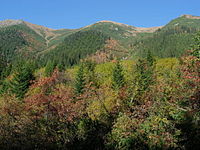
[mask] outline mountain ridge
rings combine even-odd
[[[21,19],[7,19],[5,20],[1,20],[0,23],[0,27],[4,27],[8,26],[21,24],[23,23],[28,25],[31,24],[36,27],[37,25],[37,28],[42,28],[46,30],[56,31],[61,30],[67,30],[65,29],[72,30],[76,30],[88,27],[94,25],[98,23],[111,23],[123,26],[131,27],[140,29],[141,28],[141,29],[145,28],[143,29],[159,28],[163,27],[165,25],[160,26],[146,27],[142,27],[131,25],[123,23],[116,22],[111,20],[101,20],[93,23],[89,25],[87,25],[83,27],[72,29],[67,28],[55,29],[51,28],[41,25],[39,25],[32,23],[26,21]],[[183,14],[176,18],[184,17],[188,19],[200,19],[200,16],[196,16],[188,14]]]
[[[39,25],[25,21],[26,20],[11,19],[8,19],[0,21],[0,27],[6,27],[14,25],[24,24],[23,23],[31,27],[37,28],[41,28],[45,30],[53,31],[66,30],[77,30],[89,27],[96,24],[101,23],[111,23],[122,26],[130,27],[134,29],[135,28],[139,28],[137,29],[143,28],[148,29],[155,28],[159,28],[163,26],[146,27],[138,27],[131,25],[126,24],[113,21],[109,20],[103,20],[95,22],[89,25],[86,25],[86,26],[74,29],[65,28],[57,29],[50,28],[42,25]]]
[[[146,27],[137,27],[125,24],[112,21],[106,20],[99,21],[93,24],[81,28],[75,29],[53,29],[39,25],[34,24],[21,20],[8,20],[0,21],[0,37],[1,41],[0,48],[1,49],[0,54],[3,57],[8,57],[11,61],[16,55],[24,53],[22,56],[27,57],[27,55],[34,58],[46,55],[47,54],[51,56],[54,55],[61,55],[57,53],[62,51],[63,55],[69,55],[68,53],[60,49],[65,48],[69,52],[71,48],[77,53],[73,55],[82,58],[79,54],[80,50],[84,53],[84,57],[87,55],[103,54],[109,58],[114,56],[118,57],[122,56],[123,57],[129,56],[129,57],[137,55],[145,54],[148,49],[154,51],[154,55],[163,57],[176,56],[180,55],[185,47],[191,43],[192,34],[199,30],[200,30],[200,21],[198,16],[188,15],[183,15],[179,17],[172,20],[167,24],[163,26],[144,28]],[[172,38],[175,40],[170,42],[174,44],[172,48],[169,44],[168,44]],[[69,46],[70,41],[73,41],[76,46]],[[84,36],[89,39],[84,39],[81,37],[74,37],[76,36]],[[100,45],[96,47],[91,41]],[[90,53],[84,52],[90,49],[91,51]],[[171,51],[169,55],[163,53],[169,53],[166,51]],[[95,47],[94,51],[91,50],[91,47]],[[21,44],[16,43],[16,41],[20,42]],[[78,38],[78,42],[74,40]],[[183,40],[182,38],[186,39],[188,40]],[[11,49],[9,45],[12,45]],[[47,61],[50,58],[46,58]],[[82,40],[86,43],[80,41]],[[81,45],[76,45],[79,43]],[[69,60],[72,62],[74,60]],[[56,58],[57,61],[59,58]],[[52,53],[51,55],[48,53]],[[174,48],[171,50],[169,49]],[[75,61],[78,62],[79,60]]]

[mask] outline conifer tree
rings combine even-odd
[[[59,72],[61,72],[65,70],[65,67],[63,63],[59,63],[57,66]]]
[[[84,72],[84,66],[82,63],[79,68],[76,76],[75,87],[75,92],[78,94],[82,94],[84,92],[85,84],[86,84]]]
[[[193,55],[197,57],[198,58],[200,58],[200,32],[198,32],[194,38],[195,44],[194,42],[193,49]]]
[[[137,73],[135,80],[135,84],[137,88],[136,96],[136,100],[137,99],[139,100],[140,98],[145,92],[146,91],[150,90],[150,84],[151,86],[154,82],[153,77],[155,60],[154,59],[150,52],[148,52],[147,55],[148,56],[144,59],[139,59],[136,65],[136,75]]]
[[[23,65],[22,67],[18,68],[18,69],[17,73],[16,71],[13,78],[11,82],[10,83],[10,88],[12,93],[16,95],[17,98],[22,99],[26,93],[28,89],[31,84],[31,80],[35,79],[34,78],[33,73],[33,69],[32,71],[31,65],[27,64]]]
[[[113,88],[119,89],[123,87],[125,85],[125,81],[123,72],[123,68],[119,61],[117,61],[114,67],[112,76],[113,82]]]
[[[0,54],[0,76],[2,76],[1,73],[3,72],[3,68],[4,68],[2,56]],[[1,50],[1,49],[0,48],[0,50]]]
[[[146,59],[147,61],[149,66],[153,66],[153,65],[155,61],[153,57],[151,52],[149,51],[148,50]]]
[[[86,73],[87,75],[86,80],[87,84],[89,84],[96,87],[98,86],[97,80],[95,72],[96,63],[88,60],[84,63],[84,65],[86,69]]]
[[[54,61],[52,62],[53,61],[48,61],[47,65],[46,63],[45,72],[45,76],[49,77],[50,76],[51,76],[55,68],[55,62]]]

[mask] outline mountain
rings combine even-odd
[[[45,65],[49,60],[54,61],[57,63],[61,62],[69,66],[77,63],[82,59],[94,59],[99,62],[104,62],[117,57],[123,58],[140,57],[146,55],[147,51],[151,51],[155,56],[164,57],[174,57],[182,55],[186,49],[189,49],[192,42],[193,34],[197,32],[200,28],[200,17],[189,15],[183,15],[168,23],[166,26],[147,28],[136,27],[111,21],[100,21],[94,24],[78,29],[66,29],[56,30],[26,22],[22,20],[10,20],[0,21],[0,60],[8,63],[17,60],[18,57],[36,59],[40,62]]]
[[[1,51],[0,56],[4,57],[4,61],[8,62],[12,61],[15,57],[20,56],[33,57],[35,54],[55,45],[62,41],[65,37],[66,36],[71,33],[71,30],[63,29],[65,30],[59,30],[59,31],[51,29],[41,26],[33,24],[20,20],[6,20],[4,21],[0,21],[0,49]]]
[[[78,29],[72,30],[68,29],[56,30],[33,24],[20,20],[8,20],[0,22],[0,145],[0,149],[42,149],[63,149],[80,150],[88,149],[101,150],[105,149],[127,150],[136,149],[140,150],[171,149],[190,149],[198,150],[200,143],[200,102],[200,62],[199,58],[200,38],[200,32],[195,36],[194,49],[190,54],[179,57],[189,47],[195,33],[199,30],[199,17],[188,15],[184,15],[173,20],[163,27],[145,28],[140,28],[109,21],[103,21]],[[92,62],[86,60],[94,60],[98,63]],[[172,58],[158,58],[160,57],[174,57]]]
[[[146,28],[136,27],[124,24],[111,21],[100,21],[96,23],[73,31],[69,36],[65,38],[65,40],[54,49],[47,50],[40,53],[40,58],[43,62],[47,63],[48,59],[50,58],[56,62],[62,61],[58,59],[61,58],[66,64],[71,65],[78,63],[80,59],[87,58],[92,59],[98,62],[105,62],[114,58],[115,57],[120,58],[130,56],[131,49],[130,44],[134,41],[139,38],[150,34],[163,27],[158,27]]]
[[[193,39],[194,35],[198,31],[200,30],[200,17],[189,15],[183,15],[171,21],[160,29],[154,32],[149,36],[144,37],[140,39],[133,41],[132,45],[131,45],[133,49],[132,54],[134,56],[142,56],[146,55],[147,51],[151,51],[155,56],[162,57],[176,57],[180,56],[187,50],[191,49],[191,44],[193,43]]]

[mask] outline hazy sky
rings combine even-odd
[[[46,26],[52,28],[56,29],[63,28],[79,28],[96,22],[102,20],[109,20],[127,24],[135,26],[147,27],[164,25],[173,19],[183,14],[190,14],[200,16],[200,0],[0,0],[0,20],[11,19],[21,19],[32,23]]]

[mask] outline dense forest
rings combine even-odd
[[[75,64],[79,63],[80,60],[94,53],[98,50],[104,49],[103,48],[106,42],[110,37],[103,34],[101,32],[95,31],[89,30],[91,31],[81,31],[77,32],[74,34],[70,35],[64,39],[64,41],[54,49],[43,53],[40,57],[39,60],[41,60],[41,63],[47,64],[48,60],[52,61],[57,64],[68,66],[72,66]]]
[[[59,46],[55,49],[60,52],[56,55],[53,50],[47,65],[42,67],[32,60],[27,61],[19,61],[1,78],[0,93],[0,149],[117,149],[121,150],[136,149],[173,149],[177,148],[182,149],[199,149],[200,141],[200,124],[199,126],[200,115],[200,33],[196,34],[193,40],[193,46],[181,56],[176,58],[164,58],[154,57],[151,51],[147,51],[146,55],[136,60],[126,60],[114,59],[109,62],[98,64],[89,60],[77,61],[85,56],[100,48],[107,38],[99,32],[84,31],[86,32],[78,32],[76,36],[72,35],[63,42],[62,47]],[[65,58],[63,64],[57,62],[62,55]],[[87,53],[83,49],[88,49]],[[74,60],[70,62],[70,57]],[[88,39],[94,39],[89,42]],[[79,49],[80,53],[75,50]]]
[[[152,51],[150,52],[156,56],[163,58],[168,57],[179,57],[183,55],[185,50],[190,48],[193,42],[194,42],[192,37],[191,39],[191,35],[193,35],[200,29],[196,28],[189,27],[182,25],[178,25],[180,26],[175,26],[169,27],[167,26],[162,29],[157,31],[151,35],[147,37],[141,38],[135,41],[134,42],[131,46],[135,51],[133,51],[133,55],[141,57],[141,56],[145,56],[149,49],[150,50]],[[136,50],[136,54],[135,52]]]
[[[193,16],[183,16],[169,22],[166,26],[152,29],[135,27],[109,21],[102,21],[80,29],[69,29],[55,30],[21,21],[10,21],[0,22],[0,149],[32,149],[36,150],[40,149],[99,150],[127,150],[134,149],[138,150],[177,149],[191,149],[198,150],[200,145],[200,26],[200,21]]]

